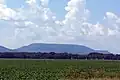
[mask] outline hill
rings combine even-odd
[[[35,44],[31,44],[27,46],[24,46],[20,48],[14,50],[14,51],[21,52],[59,52],[57,53],[62,52],[76,53],[87,53],[95,51],[94,50],[88,47],[82,45],[78,45],[66,44],[51,44],[37,43],[33,43]]]
[[[0,46],[0,52],[11,52],[12,50],[2,46]]]

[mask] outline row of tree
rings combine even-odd
[[[84,55],[80,54],[76,54],[66,53],[54,53],[56,52],[45,53],[37,52],[39,53],[30,52],[32,53],[28,52],[2,52],[4,53],[0,52],[0,58],[14,58],[29,59],[97,59],[112,60],[120,60],[120,55],[116,54],[118,55],[112,54],[106,54],[94,52],[90,53],[85,55],[84,53]]]

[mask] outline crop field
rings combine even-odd
[[[23,60],[7,59],[1,59],[0,62],[0,80],[120,80],[120,62],[118,61],[106,61],[82,60],[27,60],[21,59]]]

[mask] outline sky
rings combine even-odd
[[[47,43],[68,44],[73,44],[84,45],[94,49],[98,49],[107,50],[111,52],[119,53],[120,51],[119,46],[120,48],[120,42],[119,44],[120,38],[120,8],[119,6],[120,0],[0,0],[0,45],[13,49],[16,48],[33,43]]]

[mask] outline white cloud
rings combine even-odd
[[[47,7],[49,3],[49,0],[39,0],[41,1],[41,5],[45,7]]]
[[[117,15],[115,15],[115,14],[110,12],[106,12],[106,18],[110,19],[114,19],[114,20],[118,19]]]
[[[66,16],[65,14],[65,19],[61,21],[57,20],[56,15],[48,8],[49,0],[25,0],[25,2],[27,5],[21,8],[14,9],[10,8],[8,8],[4,1],[5,0],[1,0],[0,3],[0,23],[2,26],[0,30],[0,37],[2,37],[2,39],[0,39],[0,44],[5,46],[13,48],[20,47],[20,46],[36,42],[43,42],[50,43],[48,42],[59,43],[64,43],[77,44],[81,44],[89,46],[93,48],[103,49],[107,49],[111,51],[118,52],[120,52],[119,48],[120,46],[118,45],[120,45],[118,41],[120,40],[120,17],[119,17],[115,14],[111,12],[106,12],[104,19],[104,23],[102,24],[99,22],[95,24],[89,23],[90,12],[87,8],[86,10],[86,0],[70,0],[65,8],[65,9],[67,12]]]
[[[5,0],[0,0],[0,4],[5,4]]]
[[[30,5],[35,5],[36,4],[36,0],[26,0],[26,3]]]
[[[68,12],[65,16],[64,24],[65,23],[69,21],[76,20],[76,21],[83,22],[87,20],[89,13],[89,9],[88,11],[85,7],[86,1],[84,0],[70,0],[65,8],[66,12],[67,10]]]

